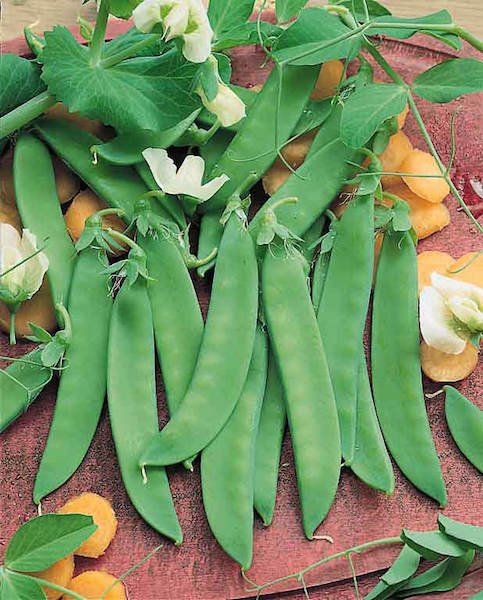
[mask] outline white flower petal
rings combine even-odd
[[[469,298],[465,298],[456,296],[452,296],[447,302],[449,308],[454,315],[470,329],[475,332],[483,332],[483,312],[475,301]]]
[[[227,127],[236,123],[246,116],[246,108],[244,103],[234,91],[220,81],[217,96],[211,101],[208,100],[204,92],[201,88],[197,90],[205,107],[211,112],[215,114],[223,126]]]
[[[8,273],[0,278],[0,286],[8,289],[14,297],[22,287],[23,275],[24,277],[25,264],[22,264]],[[9,246],[2,248],[0,255],[0,273],[3,273],[18,264],[22,260],[22,256],[20,250],[13,246]]]
[[[198,198],[201,191],[201,184],[204,172],[205,165],[204,160],[202,157],[194,155],[187,155],[178,171],[176,178],[177,180],[177,186],[180,191],[177,193],[181,193],[193,196]]]
[[[424,340],[428,345],[446,353],[453,354],[460,354],[464,350],[466,343],[466,339],[457,334],[454,328],[454,318],[451,312],[447,306],[443,297],[438,291],[428,285],[422,289],[420,297],[420,322],[421,332]]]
[[[135,27],[140,31],[146,33],[151,32],[154,26],[161,22],[161,6],[166,3],[161,0],[143,0],[133,11],[132,16]]]
[[[229,178],[226,174],[222,174],[201,186],[200,195],[198,196],[201,200],[205,201],[211,198],[224,184]]]
[[[213,32],[208,22],[207,24],[198,25],[196,29],[187,33],[182,36],[184,42],[182,52],[185,58],[189,61],[196,63],[202,63],[206,61],[211,53],[211,44],[213,36]]]
[[[21,238],[16,228],[11,225],[7,223],[0,223],[0,252],[3,247],[11,246],[16,247],[20,247]]]
[[[48,268],[49,264],[48,258],[44,252],[41,252],[23,264],[25,267],[21,286],[31,297],[35,294],[41,286],[44,275]],[[24,259],[36,252],[38,248],[36,236],[27,229],[24,229],[21,244],[21,254]]]
[[[431,282],[433,287],[447,300],[453,296],[472,298],[483,310],[483,288],[463,281],[443,276],[436,272],[431,273]]]
[[[184,2],[176,2],[170,10],[166,17],[163,20],[163,29],[166,41],[168,41],[183,34],[188,26],[189,14],[189,6]]]
[[[157,148],[148,148],[141,152],[150,169],[156,182],[163,192],[173,194],[179,193],[176,190],[176,166],[174,162],[169,156],[166,150]]]

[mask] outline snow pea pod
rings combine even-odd
[[[483,411],[472,403],[453,387],[448,385],[443,388],[446,394],[445,405],[446,420],[452,436],[457,446],[467,459],[481,472],[483,472]]]
[[[262,269],[262,287],[264,312],[285,395],[288,419],[292,438],[300,499],[301,503],[304,533],[309,540],[326,515],[334,499],[339,479],[341,458],[340,447],[340,436],[334,397],[324,350],[304,273],[299,257],[286,254],[285,250],[274,248],[265,254]]]
[[[320,252],[316,259],[312,275],[312,281],[311,290],[312,302],[317,315],[320,304],[327,275],[330,258],[330,252]]]
[[[253,348],[258,305],[258,287],[257,264],[253,243],[244,225],[236,214],[232,214],[225,228],[217,260],[209,309],[202,342],[193,378],[179,409],[163,430],[148,440],[140,459],[140,465],[165,465],[177,463],[189,458],[207,446],[223,427],[233,410],[239,397],[247,375]]]
[[[389,451],[404,474],[416,487],[437,501],[442,506],[446,505],[447,498],[445,486],[437,454],[431,434],[425,407],[420,365],[416,250],[409,233],[389,230],[385,234],[377,270],[374,294],[372,329],[372,375],[374,398],[378,417]]]
[[[278,372],[275,357],[270,350],[268,358],[268,368],[266,385],[255,448],[255,471],[254,494],[254,505],[255,509],[262,519],[265,526],[269,526],[272,520],[275,507],[281,449],[286,422],[286,410],[283,390]]]
[[[109,293],[108,276],[102,273],[104,267],[100,260],[98,250],[88,248],[81,253],[77,260],[73,275],[69,303],[69,313],[72,323],[72,341],[66,353],[66,368],[62,371],[52,423],[35,482],[33,496],[34,501],[37,505],[44,497],[59,487],[69,479],[81,463],[92,441],[102,409],[106,392],[107,346],[112,299]]]
[[[200,211],[205,212],[223,209],[231,196],[236,190],[242,196],[247,190],[241,189],[251,174],[261,178],[277,156],[278,146],[288,140],[309,98],[318,74],[318,67],[298,67],[284,66],[272,70],[261,91],[257,96],[239,130],[211,173],[210,178],[223,174],[229,175],[230,179],[211,199],[200,205]]]
[[[160,467],[146,468],[146,477],[144,481],[138,465],[140,452],[145,440],[155,433],[158,427],[155,376],[154,341],[151,310],[145,281],[138,279],[130,288],[126,281],[114,301],[109,335],[107,380],[109,416],[119,464],[124,485],[133,505],[145,521],[160,533],[172,539],[178,544],[182,542],[182,534],[175,511],[165,469]]]
[[[340,119],[341,111],[340,107],[335,107],[315,138],[305,161],[286,181],[267,201],[251,221],[249,229],[254,239],[257,237],[262,218],[266,210],[281,199],[289,197],[297,197],[299,201],[295,204],[286,204],[277,208],[277,219],[279,223],[285,226],[294,234],[302,236],[317,218],[330,204],[339,192],[344,182],[349,176],[353,168],[347,161],[360,161],[362,156],[358,151],[345,145],[340,138]]]
[[[350,466],[353,459],[355,446],[357,399],[357,378],[360,360],[360,351],[372,282],[374,247],[374,203],[372,195],[361,195],[353,198],[337,226],[336,234],[317,318],[327,358],[337,406],[341,434],[342,454],[346,465]]]
[[[394,489],[394,475],[392,466],[379,425],[375,409],[368,375],[366,361],[363,348],[361,347],[358,372],[357,387],[357,401],[355,449],[354,458],[350,468],[366,484],[391,496]]]
[[[66,228],[57,194],[51,157],[45,145],[30,134],[22,133],[18,138],[15,148],[13,168],[16,202],[21,218],[23,226],[29,229],[37,238],[39,246],[46,242],[45,252],[49,260],[48,277],[54,305],[60,302],[67,303],[74,262],[76,255],[75,250]]]
[[[255,446],[262,402],[265,388],[267,372],[267,336],[259,326],[256,333],[252,358],[245,383],[236,407],[223,428],[215,438],[203,451],[201,457],[201,476],[204,508],[211,529],[218,542],[228,555],[241,565],[243,570],[248,570],[251,564],[253,552],[253,517]]]
[[[14,361],[5,369],[0,372],[0,433],[6,429],[19,417],[24,413],[35,400],[43,389],[52,378],[53,373],[51,369],[43,366],[41,360],[42,349],[36,348],[22,357],[22,361]]]

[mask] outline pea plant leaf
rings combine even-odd
[[[5,555],[5,566],[16,571],[26,572],[44,570],[60,559],[71,553],[97,529],[90,516],[74,514],[68,515],[47,514],[32,519],[23,524],[13,535],[8,545]]]
[[[446,33],[431,29],[431,25],[450,25],[454,23],[450,14],[447,10],[441,10],[424,16],[412,18],[404,18],[392,16],[383,16],[375,18],[375,27],[371,27],[369,31],[370,35],[382,35],[398,39],[406,39],[411,37],[417,33],[423,33],[431,36],[456,49],[461,49],[462,45],[459,37],[451,33]],[[421,30],[420,28],[408,29],[402,29],[387,27],[378,27],[377,22],[400,24],[419,24],[428,25],[428,29]]]
[[[0,79],[1,83],[0,94],[0,116],[1,116],[34,97],[45,89],[45,85],[40,77],[40,66],[35,62],[25,59],[13,54],[0,54]]]
[[[420,557],[418,553],[405,545],[394,563],[386,573],[381,578],[381,579],[374,589],[363,599],[366,600],[384,600],[394,595],[396,591],[403,587],[416,571],[419,567]]]
[[[356,49],[353,42],[358,38],[353,37],[331,45],[331,40],[339,36],[350,33],[350,29],[343,24],[339,18],[318,7],[310,7],[305,9],[297,20],[287,28],[285,32],[278,40],[275,54],[275,58],[280,62],[288,63],[296,65],[314,65],[332,59],[344,58],[355,51],[360,45],[360,38]]]
[[[465,554],[465,549],[456,541],[439,531],[435,531],[421,532],[404,529],[401,536],[404,542],[423,557],[429,560],[436,560],[442,556],[449,556],[458,557]]]
[[[407,94],[404,87],[393,84],[370,84],[353,93],[344,104],[341,121],[341,136],[343,141],[351,147],[361,147],[368,141],[385,120],[401,112],[406,104]]]
[[[155,56],[160,54],[165,45],[160,34],[146,34],[139,31],[133,27],[124,33],[105,43],[102,49],[102,58],[105,59],[110,57],[143,40],[149,38],[151,39],[151,43],[131,55],[132,57],[143,56]]]
[[[483,91],[483,61],[472,58],[455,58],[440,63],[432,67],[418,76],[413,83],[413,90],[417,95],[434,103],[444,103],[452,101],[462,95],[472,93]]]
[[[300,10],[304,7],[308,0],[276,0],[275,7],[276,14],[277,20],[280,23],[286,22],[294,16],[298,14]]]
[[[210,0],[208,10],[208,17],[212,28],[214,32],[215,44],[218,39],[223,38],[226,33],[235,28],[246,23],[253,11],[255,0]]]
[[[163,130],[175,125],[202,105],[200,98],[192,89],[192,80],[200,66],[185,60],[175,49],[157,57],[140,57],[124,61],[111,68],[89,65],[89,50],[79,44],[65,27],[58,26],[46,34],[46,45],[43,56],[44,64],[42,76],[50,91],[73,112],[77,111],[91,119],[98,119],[122,132],[137,129]]]
[[[0,600],[46,600],[46,597],[40,585],[34,580],[28,579],[20,574],[7,572],[3,572],[1,575],[0,584]]]
[[[213,43],[213,50],[218,51],[236,46],[258,44],[260,43],[260,35],[264,44],[272,46],[284,32],[284,29],[268,22],[261,21],[259,24],[252,22],[245,23],[227,31],[217,40]]]
[[[483,552],[483,527],[479,527],[474,525],[462,523],[454,520],[444,515],[440,514],[438,516],[438,525],[441,531],[446,534],[446,535],[456,539],[459,543],[467,547]]]
[[[109,5],[109,12],[113,15],[119,18],[125,19],[129,19],[137,5],[140,4],[141,0],[110,0]]]
[[[349,9],[357,20],[361,22],[365,21],[366,14],[364,7],[364,0],[346,0],[337,4],[345,7]],[[387,15],[391,15],[390,11],[376,0],[365,0],[365,2],[368,12],[370,18]]]

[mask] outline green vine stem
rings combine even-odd
[[[248,591],[253,592],[258,594],[265,589],[274,585],[291,579],[295,579],[301,582],[307,573],[320,566],[333,560],[340,558],[346,558],[352,554],[359,553],[374,547],[388,545],[399,544],[403,543],[400,537],[387,537],[368,542],[355,546],[347,550],[342,551],[321,559],[299,571],[273,580],[273,581],[260,585],[258,585],[250,580],[242,570],[242,575],[247,582],[253,587]]]
[[[55,309],[56,313],[59,317],[60,323],[65,333],[65,337],[70,341],[72,337],[72,324],[70,316],[66,308],[62,302],[58,302],[60,303],[55,304]]]
[[[10,310],[10,316],[9,337],[9,344],[12,346],[16,345],[16,336],[15,327],[16,317],[16,313],[19,307],[18,306]]]
[[[46,90],[25,103],[12,110],[0,118],[0,138],[7,136],[42,114],[56,103],[56,98]]]
[[[11,572],[29,580],[37,582],[39,585],[58,591],[67,596],[73,598],[77,600],[89,600],[77,593],[52,582],[36,577],[28,575],[24,573],[15,573],[14,571],[10,571],[10,569],[5,569],[6,573]]]
[[[109,0],[101,0],[90,47],[90,56],[89,63],[92,68],[100,65],[101,61],[102,50],[104,42],[106,29],[109,15]]]

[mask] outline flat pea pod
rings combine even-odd
[[[286,423],[286,410],[285,401],[275,358],[270,350],[268,358],[268,368],[266,385],[261,412],[255,450],[254,508],[262,519],[264,525],[268,526],[272,521],[275,507],[281,449]]]
[[[19,417],[24,413],[35,400],[46,385],[51,381],[53,374],[52,369],[43,366],[41,360],[41,349],[36,348],[23,356],[21,360],[12,362],[8,367],[0,372],[0,433],[6,429]]]
[[[43,498],[66,482],[80,465],[89,447],[95,432],[104,402],[106,390],[107,351],[110,316],[112,305],[112,299],[109,293],[108,276],[102,273],[105,267],[101,263],[98,250],[87,248],[78,257],[73,275],[69,303],[69,313],[72,323],[72,340],[65,357],[66,368],[62,370],[52,423],[35,482],[33,496],[34,501],[37,505]]]
[[[483,412],[466,398],[457,390],[451,386],[446,385],[444,388],[446,396],[445,403],[445,411],[447,423],[452,436],[456,444],[465,457],[481,472],[483,472]]]
[[[123,482],[132,503],[144,520],[156,530],[179,544],[182,540],[182,534],[176,514],[165,469],[160,467],[146,468],[144,482],[138,463],[144,441],[158,430],[158,423],[155,378],[154,340],[151,309],[145,281],[139,279],[130,287],[125,282],[115,299],[111,320],[108,351],[108,401],[110,422]]]
[[[204,328],[202,315],[190,275],[174,240],[160,235],[156,238],[138,236],[138,243],[147,254],[147,268],[152,280],[148,282],[147,287],[151,306],[158,359],[160,363],[165,388],[168,407],[170,415],[174,415],[186,393],[196,366]]]
[[[287,141],[305,107],[316,80],[319,68],[311,66],[307,67],[280,66],[273,69],[262,89],[251,106],[248,116],[241,125],[239,130],[211,173],[210,178],[223,174],[228,175],[230,179],[211,199],[200,205],[200,210],[204,212],[223,210],[232,194],[236,191],[241,195],[247,190],[241,189],[250,176],[254,175],[260,178],[273,162],[277,155],[278,150],[277,146]]]
[[[385,234],[377,270],[374,294],[372,326],[372,376],[374,399],[378,417],[390,453],[406,477],[420,490],[437,501],[442,506],[446,505],[447,498],[445,486],[437,454],[431,434],[425,406],[420,364],[419,344],[418,297],[416,251],[409,233],[389,230]]]
[[[354,456],[356,428],[357,396],[357,378],[360,360],[360,351],[364,326],[367,313],[372,281],[374,248],[374,216],[373,209],[374,203],[372,195],[354,196],[337,226],[336,235],[317,317],[321,335],[326,353],[337,406],[341,434],[342,454],[346,465],[350,466]]]
[[[203,451],[201,457],[201,477],[204,508],[211,529],[218,542],[228,555],[241,565],[243,570],[248,570],[252,562],[253,548],[253,519],[255,452],[255,446],[262,402],[266,383],[267,369],[267,337],[261,328],[257,328],[251,362],[243,389],[233,412],[223,428],[214,439]]]
[[[232,214],[225,228],[218,255],[208,313],[202,342],[193,378],[179,409],[163,430],[148,440],[140,459],[140,465],[167,465],[181,462],[191,457],[207,446],[223,427],[233,410],[242,390],[250,363],[254,341],[258,304],[258,282],[257,263],[252,240],[244,225],[236,214]]]
[[[357,388],[357,401],[355,449],[354,458],[350,468],[364,483],[389,495],[394,492],[394,475],[392,466],[378,422],[371,390],[364,351],[361,347],[358,371]]]
[[[65,225],[56,189],[54,172],[50,155],[44,144],[30,134],[22,133],[17,140],[14,153],[13,170],[16,202],[23,226],[29,229],[37,238],[37,242],[39,247],[45,243],[45,253],[49,260],[48,277],[54,304],[61,302],[66,304],[68,297],[74,261],[76,255],[74,247]]]
[[[333,502],[339,481],[341,456],[340,449],[340,436],[334,397],[324,350],[304,273],[299,257],[286,254],[285,249],[271,249],[265,256],[262,268],[262,279],[263,305],[271,342],[276,359],[285,395],[288,418],[293,444],[304,531],[307,538],[312,539],[315,531],[325,517]]]
[[[252,220],[249,229],[255,240],[257,236],[264,213],[276,202],[288,197],[297,197],[299,201],[295,204],[286,204],[278,207],[276,212],[278,222],[286,227],[294,234],[302,236],[312,224],[336,197],[342,187],[344,182],[350,175],[354,168],[348,163],[362,160],[362,155],[358,151],[345,145],[340,138],[340,123],[341,107],[335,107],[316,136],[305,161],[265,203]]]

